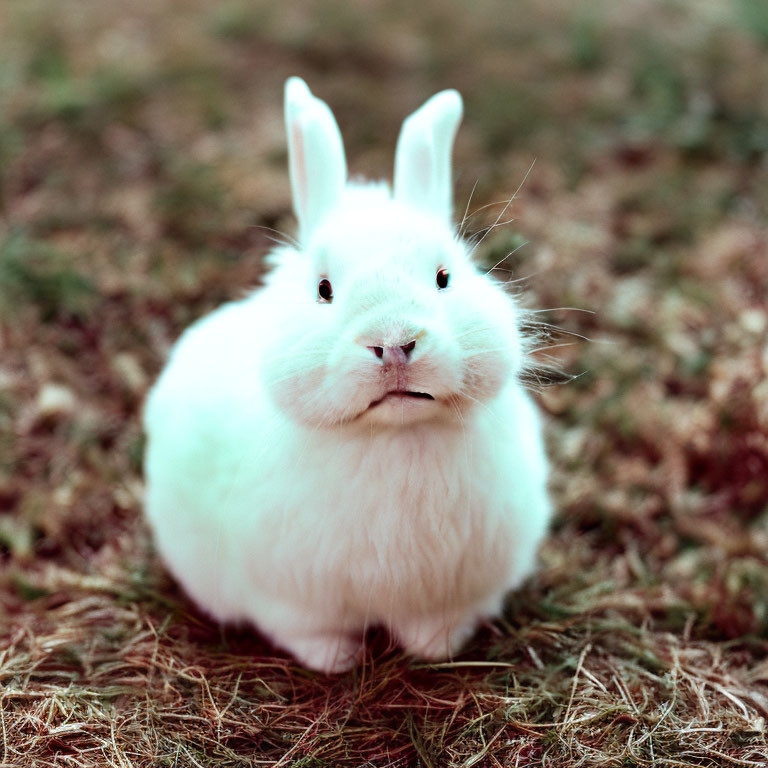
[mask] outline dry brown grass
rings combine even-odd
[[[17,1],[0,7],[0,191],[0,759],[2,766],[374,766],[552,766],[768,766],[768,243],[767,210],[768,22],[756,2],[622,5],[521,4],[513,19],[497,0],[483,0],[469,18],[459,0],[427,1],[416,11],[389,14],[374,0],[351,7],[328,1],[290,13],[282,4],[163,2],[55,4]],[[425,665],[409,660],[373,631],[362,667],[334,678],[307,672],[248,630],[220,629],[194,611],[155,558],[142,517],[140,404],[172,341],[192,319],[255,282],[269,241],[267,227],[291,227],[280,110],[281,81],[299,72],[334,106],[347,139],[353,169],[386,175],[399,120],[433,90],[453,84],[466,93],[467,115],[457,147],[458,199],[465,201],[479,176],[472,209],[507,196],[537,160],[511,212],[517,221],[486,238],[480,258],[505,270],[532,310],[556,308],[536,316],[569,332],[551,339],[573,382],[544,391],[558,515],[535,578],[509,602],[505,618],[483,629],[451,664]],[[494,220],[493,207],[468,220],[470,235]]]
[[[167,583],[141,584],[114,564],[122,558],[147,562],[145,545],[140,550],[113,552],[112,567],[103,562],[102,575],[87,577],[56,567],[34,569],[34,586],[52,592],[29,603],[6,599],[5,610],[14,625],[1,661],[4,765],[302,765],[467,765],[765,765],[766,664],[755,663],[765,652],[767,641],[753,636],[726,641],[702,639],[693,606],[667,585],[650,590],[610,581],[551,591],[540,584],[518,595],[505,620],[483,630],[459,660],[441,665],[411,664],[375,634],[361,669],[332,679],[302,670],[249,633],[222,632],[189,611]],[[564,583],[553,553],[568,549],[567,539],[558,535],[548,547],[543,579]],[[622,555],[607,570],[632,568]],[[577,543],[584,559],[594,556],[594,549]],[[682,631],[673,617],[684,616]]]

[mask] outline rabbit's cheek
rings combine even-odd
[[[493,356],[493,358],[479,364],[476,356],[466,367],[463,391],[477,400],[484,401],[492,399],[509,379],[510,366],[502,356]]]
[[[323,421],[326,409],[323,402],[322,391],[323,376],[318,370],[309,372],[297,373],[280,381],[270,382],[267,388],[270,395],[276,406],[296,421],[309,424],[314,424]]]
[[[337,356],[332,355],[328,362],[322,387],[322,393],[326,409],[336,414],[340,420],[347,420],[365,410],[371,401],[380,395],[380,383],[376,371],[371,369],[366,358],[358,355],[341,354]]]

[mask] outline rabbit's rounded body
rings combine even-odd
[[[273,255],[277,265],[264,287],[197,322],[181,338],[147,403],[146,508],[160,552],[183,587],[202,608],[221,621],[251,622],[309,666],[331,672],[355,662],[366,627],[383,624],[407,650],[426,659],[451,656],[482,619],[498,613],[504,594],[529,573],[548,522],[547,469],[538,414],[517,378],[524,357],[514,303],[493,280],[471,267],[465,247],[434,211],[417,211],[397,196],[382,186],[342,187],[334,206],[315,222],[302,249],[282,248]],[[318,279],[328,284],[318,300]],[[300,222],[309,216],[299,201]]]
[[[259,389],[253,370],[243,370],[241,351],[254,341],[244,328],[269,328],[267,317],[259,324],[258,297],[222,308],[188,331],[152,395],[147,412],[151,438],[147,459],[147,510],[158,544],[175,576],[199,605],[221,621],[250,621],[289,649],[291,636],[328,635],[332,646],[338,634],[360,635],[368,625],[384,624],[401,640],[421,622],[445,621],[445,632],[415,639],[413,650],[422,655],[446,655],[455,650],[450,634],[474,628],[478,620],[498,613],[503,595],[529,573],[549,516],[545,490],[546,468],[537,415],[528,397],[514,381],[463,424],[421,423],[409,429],[389,429],[372,436],[365,430],[319,430],[291,424]],[[426,645],[435,640],[433,654]],[[211,363],[200,369],[201,358]]]

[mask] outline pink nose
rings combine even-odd
[[[407,361],[416,344],[415,340],[404,345],[398,346],[368,346],[367,348],[371,351],[387,365],[404,365]]]

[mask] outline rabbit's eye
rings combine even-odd
[[[442,290],[446,288],[449,284],[450,274],[448,270],[443,268],[437,272],[436,277],[436,282],[438,289]]]
[[[326,278],[324,278],[319,281],[318,288],[318,299],[320,302],[331,303],[333,296],[333,292],[331,282]]]

